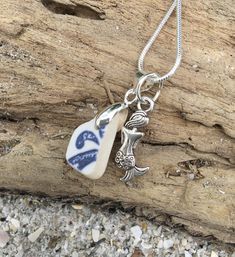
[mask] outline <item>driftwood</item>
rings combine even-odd
[[[169,215],[174,223],[183,224],[191,231],[205,235],[212,235],[226,242],[235,242],[235,201],[234,138],[235,134],[234,95],[234,80],[232,22],[234,15],[232,0],[221,1],[215,0],[185,1],[183,9],[183,41],[184,55],[182,65],[175,75],[165,86],[156,109],[152,112],[144,141],[137,150],[140,165],[151,167],[151,171],[128,186],[118,180],[124,174],[114,165],[113,157],[120,144],[120,139],[116,141],[106,174],[100,180],[91,181],[74,172],[65,162],[64,156],[69,138],[74,128],[93,117],[97,111],[108,105],[110,99],[121,101],[126,91],[131,85],[135,72],[138,55],[157,24],[163,16],[171,1],[151,0],[136,1],[82,0],[7,0],[1,2],[0,28],[0,189],[19,190],[36,194],[44,194],[54,197],[86,197],[125,203],[135,206],[146,206]],[[156,70],[161,74],[167,71],[174,61],[175,33],[175,21],[172,17],[146,61],[146,70]]]

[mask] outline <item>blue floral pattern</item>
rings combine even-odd
[[[79,153],[72,157],[68,159],[68,161],[72,166],[76,166],[77,170],[82,170],[88,165],[93,162],[97,160],[98,149],[92,149]],[[98,137],[94,132],[87,130],[86,130],[80,133],[77,138],[75,144],[77,149],[81,150],[84,148],[86,141],[91,141],[95,143],[98,147],[100,144],[100,139],[102,139],[104,135],[105,131],[105,126],[101,126],[97,131],[98,133]]]

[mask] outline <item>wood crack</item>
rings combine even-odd
[[[177,146],[185,149],[190,148],[190,149],[199,153],[205,154],[209,154],[213,155],[213,154],[224,160],[226,162],[220,162],[221,164],[228,165],[234,167],[235,165],[232,164],[229,157],[225,157],[220,155],[216,152],[211,152],[201,151],[197,149],[192,145],[188,144],[190,143],[182,142],[177,143],[175,142],[158,142],[142,141],[142,144],[150,145],[155,146],[163,146],[161,147],[168,146]],[[206,162],[210,160],[203,160]],[[219,162],[218,159],[217,162]]]
[[[72,4],[67,4],[58,2],[54,0],[41,0],[42,4],[50,11],[56,14],[67,15],[75,16],[81,18],[99,20],[104,20],[106,17],[105,12],[101,10],[99,11],[98,11],[94,9],[89,6],[76,3],[72,2]]]

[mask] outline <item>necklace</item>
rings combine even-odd
[[[143,176],[149,169],[149,167],[137,167],[134,150],[138,142],[145,134],[138,130],[149,123],[148,112],[152,111],[154,106],[160,95],[164,81],[168,80],[176,71],[179,66],[181,61],[182,51],[181,40],[182,42],[181,21],[181,0],[175,0],[142,51],[139,57],[138,64],[137,81],[134,87],[128,90],[125,95],[123,103],[115,103],[107,108],[90,121],[79,126],[74,132],[69,143],[66,154],[66,160],[74,169],[91,179],[98,179],[103,175],[106,169],[112,148],[117,132],[121,130],[122,144],[115,157],[115,162],[119,168],[123,170],[125,174],[120,180],[124,182],[128,182],[136,176]],[[161,76],[154,72],[149,73],[144,71],[144,60],[146,55],[174,10],[176,10],[177,30],[177,35],[176,58],[175,63],[169,72]],[[128,121],[126,121],[128,114],[128,106],[135,105],[137,109],[130,117]],[[149,96],[149,90],[155,88],[155,94],[153,97]]]

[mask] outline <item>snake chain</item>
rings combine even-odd
[[[148,41],[141,53],[139,57],[138,64],[138,71],[143,75],[147,74],[144,70],[144,60],[146,55],[157,38],[162,29],[168,20],[175,9],[176,9],[177,23],[177,39],[176,54],[176,58],[174,66],[173,66],[169,72],[162,76],[160,76],[156,73],[153,73],[149,74],[150,79],[156,84],[159,84],[171,77],[176,71],[179,66],[181,62],[182,54],[182,20],[181,16],[182,16],[181,10],[182,4],[182,0],[174,0],[173,4],[171,6],[155,31]]]

